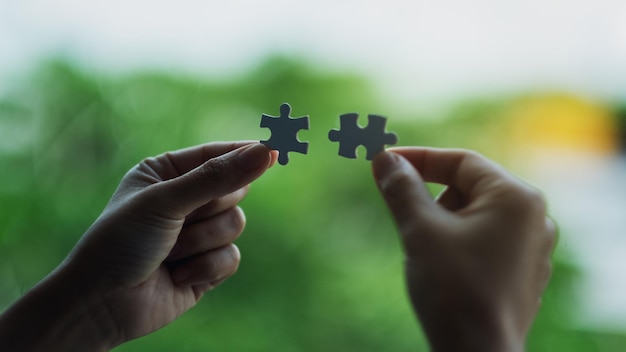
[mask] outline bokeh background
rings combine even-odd
[[[397,133],[401,144],[477,149],[544,191],[560,231],[553,276],[528,342],[528,351],[623,351],[626,347],[626,57],[626,3],[618,0],[327,1],[154,1],[0,0],[0,308],[5,308],[58,265],[102,209],[124,173],[144,157],[208,141],[268,138],[269,130],[258,128],[262,112],[277,116],[280,103],[291,102],[294,116],[310,115],[311,130],[299,132],[300,139],[311,142],[309,155],[292,154],[288,166],[277,166],[255,183],[243,205],[249,226],[238,242],[243,256],[239,272],[176,322],[153,334],[118,347],[116,351],[410,351],[427,348],[404,291],[401,272],[402,258],[394,227],[375,188],[362,148],[358,161],[337,157],[337,144],[327,141],[327,131],[339,127],[338,116],[345,112],[378,113],[389,117],[388,129]]]

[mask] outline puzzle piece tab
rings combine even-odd
[[[356,159],[356,150],[359,145],[365,146],[367,150],[366,160],[372,160],[376,154],[384,150],[384,145],[392,145],[397,143],[397,135],[394,133],[389,133],[385,132],[385,128],[387,119],[381,116],[372,114],[368,115],[368,126],[362,129],[357,122],[359,114],[355,113],[348,113],[340,116],[340,130],[330,130],[328,136],[331,141],[340,142],[338,154],[347,158]]]
[[[297,139],[297,132],[302,129],[309,130],[309,119],[308,115],[303,117],[295,118],[290,118],[291,106],[287,103],[283,103],[280,107],[280,116],[271,116],[263,114],[261,120],[260,127],[270,128],[271,132],[271,139],[259,141],[270,149],[279,151],[278,161],[281,165],[285,165],[289,162],[288,152],[295,152],[307,154],[308,150],[308,142],[302,142]]]

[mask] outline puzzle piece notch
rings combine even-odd
[[[268,140],[261,140],[260,143],[264,144],[270,149],[279,151],[278,161],[281,165],[285,165],[289,162],[288,152],[292,151],[304,154],[308,154],[308,142],[302,142],[298,140],[297,135],[298,131],[303,129],[308,130],[310,126],[309,117],[308,115],[302,117],[294,118],[290,118],[291,106],[287,103],[283,103],[280,107],[280,116],[272,116],[264,114],[262,116],[260,127],[270,128],[272,134]]]
[[[340,115],[340,130],[333,129],[328,133],[329,140],[340,143],[338,154],[347,158],[356,159],[356,150],[358,146],[363,145],[367,150],[366,160],[372,160],[376,154],[384,150],[384,145],[393,145],[397,143],[397,135],[394,133],[389,133],[385,132],[387,118],[381,116],[372,114],[368,114],[368,124],[364,129],[358,125],[358,116],[357,112]]]

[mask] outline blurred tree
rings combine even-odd
[[[406,351],[427,348],[407,300],[402,279],[402,257],[395,231],[376,189],[362,151],[358,161],[337,157],[337,144],[327,141],[327,131],[338,126],[339,114],[357,109],[363,114],[387,110],[369,81],[355,74],[329,72],[297,60],[274,56],[249,72],[230,80],[218,81],[148,71],[118,78],[82,72],[66,61],[45,62],[29,79],[0,101],[0,168],[0,215],[0,305],[5,307],[57,265],[99,213],[127,169],[146,156],[207,141],[266,138],[270,132],[259,127],[261,113],[277,114],[281,102],[291,102],[294,116],[311,115],[311,130],[300,132],[300,139],[311,142],[309,156],[294,154],[286,167],[277,166],[255,184],[243,205],[249,226],[238,242],[243,256],[239,273],[203,299],[202,303],[172,324],[150,336],[120,346],[116,351],[198,351],[202,350],[245,351],[283,350],[288,351]],[[390,120],[388,130],[397,132],[403,145],[474,147],[503,159],[502,113],[504,101],[467,102],[451,109],[447,118],[419,120],[409,110]],[[613,345],[626,342],[626,335],[581,331],[570,326],[573,285],[577,271],[559,258],[529,345],[530,351],[581,350],[614,351]]]

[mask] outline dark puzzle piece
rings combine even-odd
[[[392,145],[397,143],[397,135],[394,133],[389,133],[385,132],[385,128],[387,119],[384,117],[372,114],[368,115],[368,126],[362,129],[357,122],[359,114],[355,113],[348,113],[340,116],[340,130],[330,130],[328,136],[331,141],[340,142],[338,154],[347,158],[356,159],[356,150],[358,146],[362,145],[366,147],[367,151],[366,160],[372,160],[376,154],[384,150],[385,145]]]
[[[281,165],[285,165],[289,162],[288,152],[295,152],[307,154],[308,150],[308,142],[302,142],[297,139],[297,134],[299,130],[304,129],[309,130],[309,119],[308,115],[303,117],[295,118],[290,118],[291,106],[287,103],[283,103],[280,107],[280,116],[276,117],[263,114],[261,120],[260,127],[270,128],[271,132],[271,137],[267,140],[259,141],[270,149],[274,150],[278,150],[279,154],[278,161]]]

